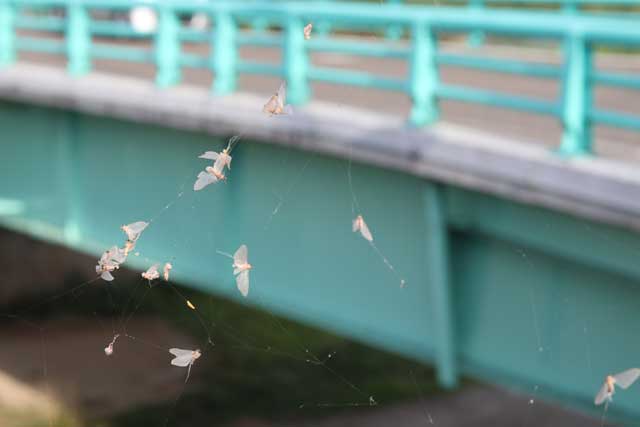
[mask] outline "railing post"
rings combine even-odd
[[[175,12],[171,5],[161,3],[159,9],[159,23],[155,37],[156,84],[161,87],[167,87],[175,84],[179,82],[181,77],[179,58],[180,54],[180,41],[178,35],[180,24]]]
[[[67,67],[68,72],[74,76],[80,76],[89,72],[91,68],[91,59],[90,54],[91,44],[90,21],[88,12],[84,4],[79,0],[73,0],[67,4],[67,11],[68,17],[66,31]]]
[[[290,15],[287,20],[286,25],[284,47],[284,65],[287,84],[287,98],[288,102],[294,105],[299,105],[305,103],[309,97],[309,87],[307,79],[308,61],[303,31],[304,27],[303,21],[297,16]]]
[[[229,10],[223,9],[215,12],[215,29],[211,43],[213,50],[212,65],[214,72],[214,89],[215,93],[223,95],[234,91],[236,87],[236,75],[237,51],[236,40],[237,28],[235,20]]]
[[[562,10],[565,15],[569,16],[573,16],[579,13],[579,6],[576,0],[563,0],[562,3]]]
[[[435,358],[438,382],[445,388],[455,388],[458,381],[458,375],[455,344],[454,309],[451,295],[448,230],[444,197],[442,188],[434,183],[426,182],[423,196],[425,218],[427,229],[426,242],[426,267],[431,299],[431,306],[433,315]]]
[[[14,22],[15,18],[15,6],[8,0],[0,0],[0,68],[10,65],[15,62],[16,55]]]
[[[565,155],[572,155],[587,154],[591,152],[591,128],[588,114],[592,99],[590,78],[591,60],[591,47],[582,35],[569,35],[564,43],[565,57],[564,69],[562,115],[563,132],[562,141],[559,152]]]
[[[437,120],[439,115],[439,110],[436,95],[436,91],[438,84],[438,69],[435,60],[435,55],[437,47],[436,39],[429,25],[424,22],[420,21],[414,23],[412,27],[412,49],[410,87],[409,89],[413,104],[410,119],[410,123],[415,126],[420,126],[431,123]]]
[[[385,34],[387,39],[392,40],[398,40],[402,37],[403,33],[403,27],[400,25],[394,24],[396,25],[389,25],[386,30]],[[387,0],[386,4],[395,6],[396,5],[401,5],[403,2],[403,0]]]
[[[485,35],[483,31],[476,30],[470,33],[467,41],[470,46],[475,47],[479,47],[484,43],[485,39]],[[469,0],[468,6],[470,11],[480,11],[485,9],[485,4],[484,0]]]

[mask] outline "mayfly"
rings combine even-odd
[[[165,281],[168,281],[169,279],[170,270],[172,269],[172,264],[168,262],[164,264],[163,271],[163,277]]]
[[[252,265],[248,261],[248,249],[243,243],[233,255],[233,261],[234,275],[236,275],[236,280],[237,288],[244,297],[247,297],[249,290],[249,272],[252,268]]]
[[[185,383],[188,381],[190,374],[191,368],[195,361],[201,356],[201,352],[199,349],[193,350],[189,350],[174,348],[172,348],[168,351],[175,356],[171,361],[171,365],[179,367],[188,367],[188,371]]]
[[[373,237],[367,225],[362,216],[363,215],[359,215],[352,221],[352,231],[355,232],[359,231],[363,238],[370,242],[373,242]]]
[[[310,23],[306,25],[303,30],[305,40],[309,40],[311,38],[311,34],[312,28],[313,28],[312,23]]]
[[[121,226],[121,230],[124,231],[127,236],[127,239],[125,243],[124,252],[126,257],[135,247],[137,241],[144,229],[150,224],[143,221],[138,221],[133,223],[126,225]]]
[[[104,351],[107,356],[111,356],[113,353],[113,348],[116,341],[119,337],[119,334],[116,334],[113,338],[113,339],[107,347],[105,347]]]
[[[140,235],[149,224],[148,222],[142,221],[139,221],[126,225],[121,226],[121,230],[124,231],[127,236],[127,240],[132,242],[136,242],[140,236]]]
[[[373,240],[372,234],[362,216],[363,215],[357,215],[355,219],[352,222],[352,232],[359,232],[362,237],[369,242],[369,243],[374,250],[382,260],[389,270],[393,273],[399,278],[400,282],[400,287],[403,288],[406,283],[405,279],[399,276],[394,267],[384,255],[377,247]]]
[[[103,253],[97,264],[95,268],[96,273],[105,281],[110,281],[114,280],[114,276],[110,273],[118,269],[120,264],[125,261],[126,257],[124,250],[117,247],[118,246],[114,246]]]
[[[141,274],[142,277],[150,282],[154,280],[159,278],[159,274],[158,269],[159,264],[154,264]]]
[[[213,170],[220,175],[223,171],[225,166],[230,170],[232,158],[229,154],[230,149],[233,138],[229,143],[227,147],[223,149],[220,153],[212,151],[208,151],[199,156],[199,158],[208,159],[214,161]]]
[[[285,105],[286,99],[286,83],[282,82],[277,92],[273,95],[272,95],[263,108],[263,112],[272,115],[289,115],[293,113],[292,108],[289,104]]]
[[[640,368],[632,368],[614,375],[608,375],[594,400],[594,405],[599,405],[605,402],[610,403],[612,400],[613,395],[615,392],[615,387],[616,385],[624,389],[629,388],[640,376]]]

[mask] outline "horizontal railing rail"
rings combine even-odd
[[[598,16],[567,16],[562,14],[538,12],[469,10],[462,14],[457,8],[411,6],[374,7],[365,3],[327,3],[217,1],[209,3],[191,1],[69,0],[0,0],[0,66],[10,66],[22,50],[66,55],[69,74],[80,76],[90,71],[93,59],[107,59],[155,64],[157,86],[166,87],[180,83],[182,68],[209,69],[214,77],[213,90],[218,96],[234,92],[239,73],[279,76],[288,82],[289,101],[295,105],[305,104],[311,97],[310,82],[317,81],[387,90],[407,94],[413,103],[408,121],[417,127],[438,121],[440,100],[452,100],[517,110],[554,117],[562,123],[563,131],[559,152],[570,155],[592,152],[592,125],[603,125],[640,131],[640,117],[595,106],[592,101],[593,88],[601,85],[640,90],[640,76],[596,70],[592,62],[593,50],[600,45],[640,48],[640,26],[634,21]],[[485,58],[476,53],[472,55],[439,52],[439,35],[453,33],[469,34],[478,32],[530,39],[548,39],[563,45],[563,55],[559,64],[545,64],[523,61]],[[443,83],[438,75],[442,65],[557,80],[562,89],[555,100],[551,100]],[[363,56],[390,58],[406,61],[409,71],[405,77],[388,77],[369,72],[316,66],[310,60],[310,53],[321,51]],[[410,29],[407,41],[390,41],[379,38],[374,42],[342,37],[315,36],[309,41],[304,40],[303,28],[306,23],[322,21],[348,28],[386,29],[399,26]],[[153,8],[158,18],[158,28],[150,34],[137,34],[126,21],[97,20],[91,17],[94,11],[128,12],[135,5]],[[240,46],[263,46],[280,48],[283,52],[282,64],[269,64],[239,58]],[[181,16],[203,12],[212,24],[205,30],[196,30],[183,25]],[[274,31],[258,33],[250,29],[250,22],[258,17],[276,23]],[[210,45],[209,54],[200,54],[182,49],[184,41]],[[135,37],[149,42],[147,47],[123,43],[117,37]],[[45,14],[47,9],[56,10],[55,14]]]

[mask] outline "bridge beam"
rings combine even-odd
[[[427,231],[426,239],[427,271],[428,285],[430,289],[434,336],[435,362],[437,370],[437,379],[441,386],[451,389],[457,386],[458,380],[458,370],[456,358],[454,317],[450,286],[449,263],[449,251],[448,230],[445,209],[445,203],[441,186],[427,181],[423,193],[424,212]]]

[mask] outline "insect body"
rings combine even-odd
[[[309,40],[311,37],[311,32],[313,27],[311,23],[310,23],[306,25],[303,30],[305,40]]]
[[[111,356],[113,353],[113,348],[116,341],[119,337],[119,334],[116,334],[113,338],[113,339],[109,344],[107,347],[105,347],[104,351],[107,356]]]
[[[369,229],[362,216],[363,215],[359,215],[353,220],[352,227],[353,232],[359,231],[363,238],[371,242],[373,241],[373,237]]]
[[[141,274],[142,277],[146,279],[150,282],[158,278],[159,278],[158,265],[159,264],[153,264],[149,269],[142,273]]]
[[[120,264],[125,261],[126,257],[124,250],[115,246],[114,246],[103,253],[97,264],[95,268],[96,273],[105,281],[112,281],[115,277],[110,273],[118,269]]]
[[[165,281],[168,281],[169,279],[169,275],[170,271],[172,268],[172,264],[167,262],[168,263],[165,263],[163,270],[163,277]]]
[[[272,115],[289,115],[293,113],[292,109],[290,105],[285,105],[286,99],[286,83],[282,82],[276,94],[272,95],[263,108],[263,112]]]

